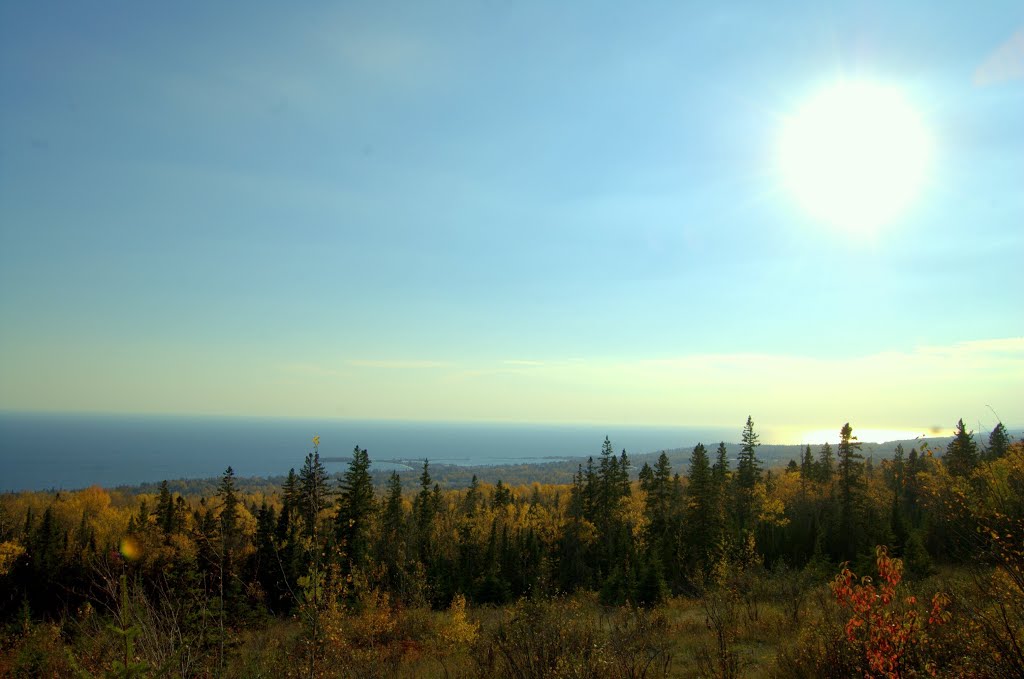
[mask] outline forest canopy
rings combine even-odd
[[[898,445],[887,460],[866,459],[851,425],[842,426],[838,445],[807,446],[787,465],[765,466],[754,421],[747,418],[735,460],[724,443],[695,445],[684,468],[675,468],[666,452],[638,467],[606,437],[599,454],[578,465],[567,483],[484,483],[474,476],[466,488],[442,489],[426,461],[413,479],[391,472],[383,489],[374,484],[369,451],[356,446],[342,475],[328,475],[315,439],[301,466],[287,472],[279,486],[255,484],[243,492],[230,466],[205,495],[181,494],[164,481],[152,493],[92,488],[76,491],[11,493],[0,496],[0,615],[5,622],[0,673],[31,666],[40,671],[200,676],[235,672],[247,661],[299,676],[361,675],[374,664],[399,672],[424,662],[459,674],[510,672],[518,643],[545,644],[513,638],[547,624],[591,639],[618,663],[626,656],[613,643],[632,628],[646,656],[668,675],[674,650],[657,645],[651,635],[681,634],[666,612],[692,602],[717,638],[674,666],[701,662],[719,677],[741,668],[739,620],[761,625],[761,608],[782,611],[799,632],[790,644],[839,643],[846,653],[836,657],[776,647],[776,672],[786,663],[811,664],[809,677],[834,665],[873,676],[902,676],[952,666],[955,676],[994,676],[1024,659],[1019,649],[1024,627],[1024,451],[1000,424],[981,441],[960,422],[944,450]],[[810,593],[832,581],[829,607],[813,618],[804,609]],[[896,611],[875,604],[921,582],[934,591],[920,601],[907,593]],[[902,630],[898,648],[879,649],[871,627]],[[600,629],[594,609],[633,611]],[[865,590],[856,575],[879,574],[886,593]],[[276,642],[253,657],[253,634],[271,634]],[[546,606],[559,600],[571,616],[555,622]],[[958,585],[936,581],[936,573],[971,574]],[[855,612],[846,625],[830,625],[847,611]],[[480,656],[482,643],[505,654]],[[499,621],[487,623],[487,610],[500,612]]]

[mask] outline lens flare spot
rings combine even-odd
[[[139,559],[142,551],[140,546],[137,541],[130,537],[125,537],[120,544],[120,554],[126,559],[132,561]]]

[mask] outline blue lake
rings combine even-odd
[[[164,479],[216,477],[230,464],[239,476],[278,476],[301,464],[305,455],[312,450],[311,437],[319,434],[322,457],[346,457],[356,445],[368,449],[372,461],[419,460],[464,465],[531,463],[599,454],[605,435],[609,436],[617,452],[625,448],[631,455],[738,438],[740,428],[650,427],[403,422],[399,421],[349,421],[333,419],[298,419],[0,413],[0,491],[58,488],[78,488],[96,484],[109,487]],[[331,463],[328,469],[341,470],[344,463]]]

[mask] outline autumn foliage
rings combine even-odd
[[[928,676],[936,676],[937,670],[935,663],[929,660],[928,647],[931,642],[930,632],[935,628],[949,623],[951,615],[948,610],[949,598],[945,594],[935,593],[928,606],[922,606],[914,595],[902,595],[899,589],[903,576],[903,562],[889,556],[885,547],[876,548],[877,580],[865,575],[858,580],[854,573],[845,565],[829,586],[838,604],[852,614],[845,626],[845,640],[856,647],[863,656],[865,666],[864,676],[872,678],[897,679],[919,675],[919,669]]]

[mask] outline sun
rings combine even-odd
[[[930,136],[920,116],[899,89],[885,84],[865,81],[843,81],[824,88],[812,96],[790,116],[786,117],[779,140],[778,159],[782,183],[804,210],[816,221],[859,235],[873,234],[902,215],[919,194],[926,179],[932,153]]]

